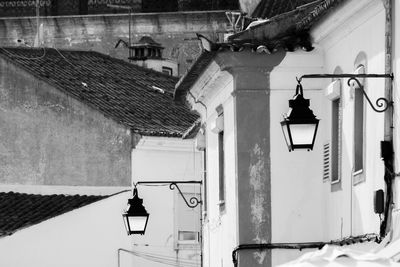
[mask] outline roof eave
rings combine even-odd
[[[228,37],[228,41],[235,43],[244,43],[248,42],[253,43],[260,43],[272,40],[293,34],[297,32],[309,30],[317,21],[333,8],[342,2],[347,0],[324,0],[299,7],[292,11],[278,15],[265,22],[235,34]]]

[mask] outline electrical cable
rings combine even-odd
[[[156,258],[169,260],[182,262],[183,263],[194,264],[198,261],[195,260],[185,259],[178,259],[175,257],[171,257],[169,256],[156,254],[148,252],[142,252],[134,251],[135,253],[140,254],[144,256],[152,257]]]
[[[74,68],[76,67],[61,53],[55,46],[54,48],[62,58]]]
[[[3,47],[0,47],[0,49],[4,51],[5,53],[11,57],[18,58],[20,58],[28,60],[38,60],[44,58],[46,55],[46,49],[44,47],[40,47],[43,49],[43,54],[41,56],[35,57],[28,57],[17,55],[15,54]]]
[[[131,254],[144,259],[156,262],[178,267],[197,267],[198,265],[196,261],[178,259],[174,257],[162,256],[156,254],[140,252],[136,251],[131,251]]]
[[[351,236],[341,239],[336,240],[332,240],[328,242],[312,242],[290,243],[272,243],[250,244],[241,244],[236,247],[232,252],[232,260],[235,266],[237,266],[238,258],[237,258],[239,250],[261,250],[284,249],[296,249],[300,250],[305,249],[316,249],[314,248],[320,249],[326,245],[336,245],[340,246],[353,244],[358,243],[368,242],[373,240],[377,243],[382,242],[378,234],[372,233],[362,235],[358,236]]]

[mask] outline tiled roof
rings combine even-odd
[[[279,0],[262,0],[257,6],[256,8],[251,15],[252,17],[257,18],[271,18],[277,15],[291,11],[295,9],[300,6],[313,2],[315,2],[315,0],[283,0],[285,1]]]
[[[217,53],[210,51],[212,52],[203,51],[203,53],[199,56],[195,62],[188,71],[177,84],[177,88],[174,95],[175,99],[179,99],[182,101],[186,93],[197,79],[211,62],[214,58]]]
[[[241,44],[250,42],[263,43],[267,45],[270,43],[275,43],[281,39],[289,36],[293,36],[301,32],[306,32],[311,28],[323,17],[335,7],[346,0],[321,0],[312,2],[310,4],[299,7],[289,12],[274,16],[266,21],[255,26],[233,35],[228,38],[228,41],[232,43],[239,43]]]
[[[175,98],[182,99],[198,78],[217,55],[219,51],[229,49],[233,51],[238,52],[249,48],[256,52],[260,46],[266,53],[272,53],[280,49],[284,49],[288,51],[293,51],[300,48],[310,52],[313,48],[310,36],[309,31],[315,24],[319,20],[338,5],[347,0],[318,0],[299,7],[286,13],[277,15],[264,22],[244,31],[234,34],[228,37],[228,41],[224,43],[211,43],[211,51],[203,51],[203,52],[185,75],[181,79],[178,83],[175,90]],[[275,6],[286,1],[275,0],[277,1],[265,1],[260,3],[268,4],[275,3]]]
[[[8,193],[0,192],[0,237],[3,236],[10,235],[19,230],[41,222],[51,218],[73,210],[84,206],[105,198],[105,196],[87,196],[75,195],[71,196],[61,195],[40,195],[9,192]]]
[[[122,60],[116,59],[97,52],[85,51],[57,50],[53,48],[14,48],[0,48],[0,56],[26,70],[35,76],[94,108],[100,111],[106,116],[128,127],[137,133],[145,135],[179,137],[196,121],[198,115],[192,112],[182,103],[173,100],[172,96],[177,78],[158,72],[131,64]]]

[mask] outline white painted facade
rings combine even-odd
[[[289,153],[285,142],[280,124],[283,114],[289,110],[288,101],[294,95],[296,83],[295,78],[307,73],[321,73],[323,68],[323,51],[318,48],[311,52],[300,52],[288,53],[280,65],[271,72],[271,104],[270,108],[271,134],[271,196],[272,208],[271,212],[272,228],[272,243],[289,243],[319,241],[325,240],[324,235],[324,230],[322,178],[322,147],[327,125],[327,118],[324,109],[326,102],[322,95],[323,93],[320,81],[314,80],[306,80],[302,82],[304,90],[304,97],[310,100],[310,107],[320,121],[313,151],[297,150]],[[272,251],[272,266],[276,265],[297,257],[305,251],[276,249]]]
[[[120,267],[137,266],[165,267],[171,264],[186,266],[200,266],[201,258],[201,239],[200,232],[195,241],[187,240],[180,240],[179,231],[200,231],[201,205],[193,209],[185,208],[183,200],[176,189],[172,191],[168,186],[138,186],[139,197],[143,199],[143,204],[150,215],[145,235],[127,235],[123,224],[122,213],[127,207],[128,198],[132,198],[131,187],[103,187],[89,186],[85,187],[67,186],[0,185],[0,191],[5,192],[11,191],[32,194],[50,195],[48,194],[112,195],[118,192],[124,192],[26,228],[21,229],[12,235],[0,238],[0,266],[9,266],[20,267],[29,265],[45,267],[58,266],[118,266],[118,249],[123,249],[120,253]],[[175,181],[202,180],[202,154],[194,149],[194,139],[186,140],[179,138],[149,137],[143,136],[132,151],[132,182],[145,181]],[[181,185],[181,191],[189,198],[195,196],[200,198],[200,185]]]
[[[149,260],[144,257],[144,253],[151,254],[164,258],[160,262],[167,262],[171,261],[177,264],[192,266],[200,266],[201,258],[201,240],[194,241],[188,240],[179,240],[179,231],[200,231],[201,206],[191,209],[186,207],[176,188],[170,191],[169,184],[158,186],[137,185],[139,197],[143,199],[143,204],[150,215],[145,235],[134,235],[130,237],[131,244],[128,249],[137,253],[142,253],[142,257],[124,253],[132,258],[134,266],[164,267],[169,265]],[[151,181],[202,181],[202,153],[195,150],[194,139],[186,140],[179,138],[148,137],[143,136],[132,151],[132,183]],[[200,198],[201,185],[178,185],[187,198],[195,196]]]
[[[237,186],[234,178],[236,175],[235,168],[235,150],[234,111],[233,98],[231,94],[233,91],[233,80],[231,75],[225,71],[221,72],[216,63],[212,63],[205,74],[204,73],[193,87],[194,95],[207,106],[207,111],[201,104],[197,104],[193,107],[201,114],[202,122],[206,127],[205,132],[207,160],[207,200],[207,209],[205,213],[203,226],[204,236],[203,255],[204,253],[204,266],[230,266],[231,262],[231,253],[237,242],[237,234],[236,223],[238,219],[236,212],[236,198],[235,189]],[[213,123],[218,116],[216,110],[219,105],[223,106],[224,120],[225,154],[226,194],[225,202],[226,210],[222,213],[220,212],[219,189],[218,173],[219,169],[218,164],[218,135],[211,131]]]
[[[302,81],[305,97],[310,99],[312,109],[317,118],[321,119],[313,152],[301,151],[288,152],[279,123],[282,119],[282,114],[288,111],[288,100],[294,95],[296,83],[295,78],[305,74],[334,73],[339,67],[343,73],[354,74],[360,64],[364,64],[366,73],[382,75],[385,71],[385,11],[382,1],[357,1],[349,0],[323,19],[312,31],[315,49],[311,52],[288,52],[282,62],[271,71],[269,80],[270,104],[270,119],[271,213],[271,243],[288,243],[337,240],[342,238],[370,233],[379,234],[380,222],[379,215],[374,213],[374,191],[381,189],[385,190],[383,162],[380,155],[380,141],[384,140],[384,113],[375,113],[364,98],[364,140],[363,167],[362,171],[354,172],[354,96],[357,89],[348,87],[346,79],[341,79],[341,88],[340,99],[341,103],[339,153],[339,182],[332,183],[330,179],[323,179],[323,148],[326,143],[331,145],[332,101],[324,94],[332,79],[306,79]],[[235,90],[238,77],[231,74],[227,65],[220,66],[214,60],[197,80],[190,90],[192,96],[187,97],[193,108],[201,114],[203,124],[206,128],[207,152],[207,197],[208,207],[203,227],[204,233],[204,266],[233,266],[231,253],[238,244],[239,221],[242,219],[237,217],[238,201],[237,191],[238,184],[236,140],[238,130],[236,122]],[[221,213],[219,209],[218,156],[218,136],[210,130],[218,115],[216,110],[219,105],[223,105],[224,119],[226,187],[226,211]],[[385,79],[361,79],[368,95],[373,103],[385,94]],[[272,250],[272,266],[294,259],[306,251],[286,250]],[[395,106],[399,99],[396,78],[400,73],[398,52],[395,48],[395,78],[394,82]],[[398,182],[395,189],[394,228],[398,222],[399,188]],[[400,135],[396,128],[399,116],[395,114],[395,151],[398,151],[398,139]],[[237,66],[245,70],[247,61],[236,61]],[[399,27],[395,27],[395,45],[400,37]],[[262,252],[254,251],[254,257],[263,258]],[[364,249],[372,249],[377,244],[369,243]],[[400,14],[400,7],[395,3],[395,14]],[[249,79],[249,91],[255,83]],[[262,243],[263,240],[254,239],[252,243]],[[400,229],[394,230],[400,236]],[[400,165],[397,157],[396,166]]]
[[[130,197],[131,193],[125,192],[99,201],[53,218],[21,230],[10,236],[0,238],[0,249],[1,253],[0,262],[0,266],[11,266],[15,267],[34,266],[48,267],[57,266],[74,266],[78,267],[91,266],[117,266],[117,250],[122,247],[129,247],[131,243],[123,227],[121,212],[126,207],[126,199]],[[121,266],[132,266],[132,259],[129,257],[121,257]]]
[[[325,230],[325,238],[332,239],[369,233],[379,233],[379,216],[375,214],[373,205],[374,191],[380,189],[385,189],[384,177],[384,167],[380,155],[380,143],[384,138],[384,113],[377,113],[373,111],[364,97],[364,169],[356,174],[353,170],[354,166],[354,96],[357,89],[351,88],[347,85],[347,79],[341,79],[341,92],[340,101],[342,102],[340,156],[340,177],[341,189],[333,191],[331,181],[327,180],[323,183]],[[365,72],[371,74],[383,74],[385,70],[385,11],[382,1],[349,1],[339,8],[313,31],[317,43],[324,52],[324,73],[332,73],[339,67],[343,73],[355,73],[359,64],[365,65]],[[373,102],[380,97],[384,96],[385,88],[385,79],[363,79],[364,89]],[[331,141],[329,123],[327,129],[326,142]],[[328,115],[332,111],[328,100],[327,109]],[[327,85],[331,80],[325,79],[324,84]],[[362,62],[357,61],[361,54]]]
[[[396,177],[394,181],[394,205],[392,226],[393,230],[393,239],[400,239],[400,227],[394,227],[399,225],[400,215],[400,185],[399,181],[400,163],[400,157],[395,153],[400,151],[400,132],[399,128],[400,124],[400,112],[399,105],[395,103],[400,103],[400,92],[399,87],[400,83],[397,77],[400,77],[400,50],[399,46],[400,42],[400,6],[398,1],[394,1],[393,12],[394,25],[393,30],[393,70],[395,77],[393,85],[394,90],[393,91],[394,111],[394,146],[395,156],[394,160],[395,170]],[[400,247],[396,249],[399,251]]]

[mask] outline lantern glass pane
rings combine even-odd
[[[292,136],[293,145],[302,145],[313,144],[313,141],[316,127],[317,123],[314,123],[310,124],[290,124],[291,138]]]
[[[283,136],[284,134],[285,141],[288,147],[290,147],[290,139],[288,129],[288,127],[286,123],[281,125],[282,126]]]
[[[127,218],[125,214],[123,217],[123,219],[124,225],[127,232],[129,235],[129,228],[127,222],[128,224],[127,219],[128,221],[128,216]]]
[[[132,231],[144,231],[146,226],[146,221],[147,223],[148,216],[128,216],[129,224],[131,232]]]

